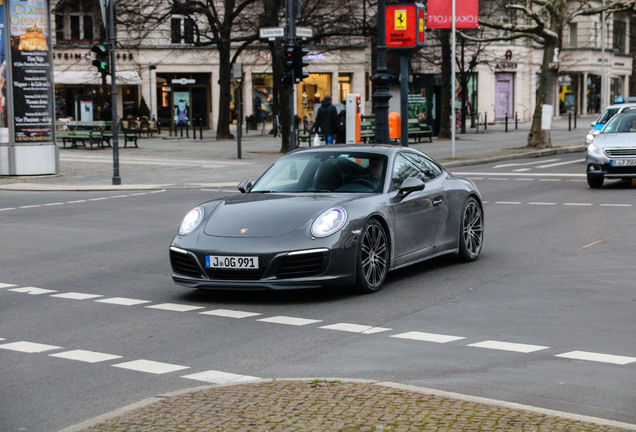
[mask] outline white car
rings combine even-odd
[[[621,179],[626,181],[636,178],[636,108],[624,110],[610,119],[593,141],[587,148],[586,153],[587,181],[590,188],[601,188],[605,178]]]
[[[608,121],[615,115],[620,112],[628,108],[636,107],[636,103],[616,103],[605,108],[597,118],[594,122],[591,123],[592,129],[588,133],[585,138],[585,147],[586,149],[603,128]]]

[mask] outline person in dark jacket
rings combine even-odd
[[[336,135],[338,128],[337,124],[338,116],[337,109],[332,105],[330,96],[325,96],[321,103],[321,107],[318,109],[314,125],[314,129],[317,133],[319,130],[323,137],[326,145],[330,145],[334,144]]]

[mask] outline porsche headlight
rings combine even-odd
[[[343,227],[347,219],[347,213],[343,208],[337,207],[328,210],[320,215],[313,223],[311,229],[312,235],[316,237],[326,237],[333,234]]]
[[[198,226],[201,221],[203,217],[204,212],[201,207],[196,207],[189,212],[184,218],[180,226],[179,231],[179,235],[184,236],[190,233]]]

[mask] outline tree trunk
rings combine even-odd
[[[219,53],[219,102],[218,117],[216,139],[218,140],[234,138],[229,129],[230,121],[230,105],[231,93],[230,89],[232,85],[231,68],[231,58],[229,37],[217,45]]]
[[[532,123],[527,143],[528,147],[537,148],[552,148],[550,129],[542,129],[542,121],[543,107],[546,105],[554,105],[553,99],[556,91],[556,85],[558,74],[558,60],[555,56],[557,45],[556,41],[546,40],[544,47],[540,77]],[[559,108],[553,106],[553,113]],[[551,122],[552,118],[544,120]]]

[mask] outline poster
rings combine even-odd
[[[175,91],[173,94],[174,118],[174,122],[175,126],[189,126],[190,96],[189,91]]]
[[[4,23],[4,11],[3,0],[0,0],[0,143],[8,143],[9,141],[7,117],[6,94],[6,67],[5,44],[5,40],[4,36],[5,32]]]
[[[427,28],[432,29],[448,29],[452,28],[452,2],[448,0],[428,0]],[[478,28],[478,0],[456,0],[455,16],[456,26],[457,29]]]
[[[52,85],[50,80],[51,60],[49,41],[49,23],[48,6],[46,0],[10,0],[10,35],[12,63],[14,123],[15,133],[15,142],[41,142],[50,141],[52,136],[51,93]]]

